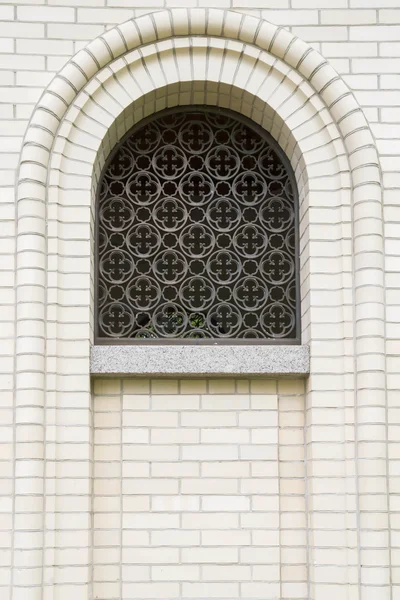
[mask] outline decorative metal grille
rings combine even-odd
[[[177,339],[182,340],[236,339],[295,342],[299,340],[297,268],[297,216],[292,173],[287,161],[267,134],[247,120],[239,120],[234,113],[193,108],[183,111],[169,111],[149,120],[131,133],[116,150],[102,175],[98,201],[97,226],[97,341]]]

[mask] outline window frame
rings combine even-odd
[[[94,345],[156,346],[182,345],[187,346],[209,346],[222,345],[235,346],[260,345],[264,346],[301,345],[301,300],[300,293],[299,212],[299,198],[297,184],[293,169],[287,156],[271,134],[251,119],[234,110],[208,105],[189,104],[165,109],[153,113],[137,122],[119,141],[111,151],[104,164],[99,178],[95,197],[94,224]],[[99,266],[99,212],[98,208],[101,182],[110,164],[126,140],[145,125],[154,120],[171,114],[191,111],[219,113],[232,118],[250,127],[263,137],[280,158],[286,169],[292,185],[294,199],[295,231],[295,281],[296,291],[295,326],[296,334],[294,338],[204,338],[200,339],[176,338],[122,338],[102,337],[98,336],[98,319],[99,313],[98,300]]]

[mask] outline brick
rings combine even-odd
[[[230,8],[231,6],[231,0],[198,0],[198,6],[200,7],[204,7],[208,8],[212,7],[217,8]]]
[[[252,394],[276,394],[277,390],[277,381],[273,379],[265,379],[259,378],[261,379],[255,379],[251,381],[250,389]]]
[[[154,394],[178,394],[178,380],[160,379],[152,379],[151,382],[151,392]]]
[[[125,379],[122,381],[123,391],[124,394],[131,394],[135,395],[142,394],[148,394],[150,391],[150,379],[135,378],[133,379]]]
[[[201,464],[202,472],[203,477],[219,477],[223,478],[228,477],[234,478],[235,477],[245,477],[249,475],[250,471],[250,463],[243,461],[237,461],[231,462],[225,461],[220,463],[218,462],[204,462]]]
[[[204,565],[202,569],[203,578],[207,581],[246,581],[251,580],[251,569],[249,566],[239,565],[225,566],[227,565]],[[247,532],[238,532],[241,533],[249,533]]]
[[[275,583],[260,583],[256,582],[250,583],[242,583],[242,591],[243,595],[247,598],[258,598],[275,597],[279,594],[280,584],[277,580]]]
[[[395,140],[392,139],[388,140],[379,140],[377,141],[378,151],[383,155],[391,155],[398,156],[400,151],[400,140]]]
[[[178,494],[178,481],[163,479],[158,479],[153,477],[148,479],[141,479],[135,478],[130,480],[125,478],[122,489],[124,494]]]
[[[399,8],[398,3],[396,5],[395,0],[389,0],[388,1],[385,6],[394,6],[398,10],[382,10],[384,9],[378,11],[378,17],[379,23],[383,23],[392,24],[400,23],[400,12]],[[390,4],[391,1],[394,3]]]
[[[171,566],[167,567],[163,566],[151,568],[151,576],[154,581],[171,581],[200,580],[200,570],[198,566],[178,565],[180,566]]]
[[[97,395],[107,395],[111,394],[115,395],[120,394],[121,388],[121,381],[118,379],[110,378],[104,379],[106,378],[97,378],[94,383],[94,393]]]
[[[340,43],[322,43],[321,50],[324,56],[328,57],[359,57],[370,56],[374,57],[378,56],[378,43],[360,43],[356,42],[352,43],[342,42]]]
[[[231,379],[211,379],[208,384],[209,392],[213,394],[233,393],[236,391],[235,387],[235,380]]]
[[[153,582],[147,583],[124,583],[122,585],[122,597],[125,598],[158,599],[171,598],[179,598],[179,585],[176,583],[157,583]]]
[[[4,86],[13,86],[15,82],[15,77],[14,72],[10,71],[2,71],[1,77],[2,77],[1,81]],[[7,177],[6,173],[3,173],[3,177]],[[7,168],[6,164],[3,163],[3,167]],[[13,185],[13,183],[12,182],[7,185]],[[6,185],[3,180],[2,180],[4,185]],[[13,267],[11,264],[11,268]]]
[[[172,497],[168,496],[152,496],[152,510],[159,512],[195,512],[199,510],[200,506],[200,498],[193,496],[176,496]]]
[[[399,94],[395,91],[370,91],[368,92],[358,91],[356,95],[358,100],[361,105],[370,105],[374,106],[378,105],[383,106],[391,106],[400,105],[400,101]]]
[[[132,395],[128,394],[123,394],[123,410],[146,410],[150,408],[150,397],[145,394]]]
[[[228,411],[220,412],[212,411],[208,412],[204,410],[196,412],[181,412],[181,425],[187,427],[195,427],[193,426],[202,427],[234,427],[237,423],[236,414]]]
[[[269,545],[261,548],[255,546],[259,544],[256,541],[254,547],[249,547],[241,548],[240,553],[240,560],[249,564],[259,564],[260,560],[260,552],[263,552],[263,566],[267,572],[266,566],[269,564],[278,563],[279,561],[279,550],[278,546],[274,544],[274,532],[266,531],[262,533]]]
[[[148,546],[150,542],[150,531],[141,531],[136,529],[134,530],[126,530],[122,531],[122,543],[126,546]],[[150,577],[150,569],[147,567],[133,566],[128,563],[125,567],[129,567],[130,573],[130,577],[134,578],[135,576],[139,575],[139,579],[145,580]],[[104,546],[110,546],[110,533],[108,529],[108,537],[104,536],[102,540]],[[119,545],[119,537],[118,537],[115,545]]]
[[[278,424],[278,415],[277,411],[273,410],[252,410],[239,413],[238,417],[239,419],[239,427],[276,427]]]
[[[242,446],[240,450],[240,458],[243,460],[271,460],[276,458],[277,452],[277,448],[276,444],[260,445],[253,444],[251,445]]]
[[[245,409],[249,408],[249,395],[237,395],[229,394],[225,395],[213,394],[206,394],[202,396],[202,408],[206,410],[216,410],[220,411],[222,410]]]
[[[179,514],[154,513],[146,512],[144,513],[124,513],[122,521],[124,529],[141,529],[145,530],[150,529],[158,529],[162,528],[175,529],[179,529]]]
[[[244,511],[248,511],[250,506],[249,498],[242,496],[231,496],[226,495],[222,496],[208,496],[203,498],[202,505],[204,511],[221,512],[227,511],[231,512]]]
[[[44,38],[44,25],[35,23],[7,22],[0,22],[0,37],[13,38],[17,37],[22,38]]]
[[[282,25],[285,27],[292,25],[314,25],[318,24],[318,10],[266,10],[262,12],[262,17],[277,25]]]
[[[348,38],[348,32],[346,27],[342,26],[326,26],[304,27],[300,26],[298,27],[293,27],[292,32],[295,35],[308,42],[329,41],[346,41]]]
[[[164,531],[162,530],[157,531],[155,530],[151,532],[151,540],[153,546],[176,546],[180,547],[187,546],[191,547],[200,545],[200,531],[171,530],[169,529]]]
[[[260,429],[253,429],[251,433],[251,439],[252,443],[257,444],[271,444],[278,443],[278,432],[276,428],[272,429],[267,429],[264,428]],[[281,444],[284,445],[284,440],[282,437],[285,434],[281,430],[281,439],[280,440]]]
[[[276,476],[276,479],[270,478],[259,479],[255,478],[249,479],[242,479],[240,483],[240,490],[242,494],[252,495],[255,494],[272,494],[274,493],[279,494],[279,481]]]
[[[183,582],[182,587],[184,596],[188,598],[231,598],[238,597],[239,591],[239,585],[236,583],[208,583],[204,582],[200,583],[187,583]]]
[[[108,0],[108,6],[128,6],[134,8],[143,8],[143,0]],[[146,8],[161,8],[165,6],[164,0],[148,0],[146,3]]]
[[[312,8],[317,9],[331,8],[332,4],[327,0],[292,0],[292,7],[296,9],[301,8]],[[347,9],[348,5],[348,0],[338,0],[337,4],[334,6],[338,9],[343,8]]]
[[[383,7],[383,8],[388,7],[398,7],[397,0],[350,0],[350,7],[359,8],[375,8],[375,9]]]
[[[78,8],[77,15],[77,19],[79,23],[92,23],[116,24],[121,23],[133,17],[133,10],[123,10],[107,8],[106,9],[94,8]]]
[[[71,24],[67,27],[61,24],[49,24],[47,28],[49,38],[71,40],[90,40],[100,35],[104,32],[104,27],[101,25]],[[43,37],[41,36],[31,36],[34,37]]]
[[[372,24],[376,23],[376,10],[354,10],[349,9],[345,10],[321,10],[321,22],[323,25],[328,24],[335,25],[346,24],[351,25]]]
[[[248,443],[250,438],[250,434],[248,430],[244,429],[235,428],[231,429],[214,428],[212,429],[201,429],[201,442],[205,444],[211,443],[212,444],[239,444]]]
[[[48,0],[48,5],[74,6],[73,7],[92,6],[104,7],[106,3],[105,0]],[[21,1],[22,4],[26,2]]]
[[[167,429],[159,428],[151,431],[151,442],[154,444],[182,444],[199,443],[200,439],[200,433],[199,429],[185,428],[169,428]]]
[[[168,463],[162,462],[164,463],[152,463],[151,468],[152,476],[157,477],[175,477],[179,478],[188,477],[194,477],[199,476],[200,467],[199,463],[195,462],[186,462]]]
[[[388,43],[381,43],[380,46],[380,56],[396,57],[400,57],[400,42],[390,42]]]
[[[190,394],[188,393],[198,394],[207,393],[207,381],[202,379],[197,379],[199,380],[194,379],[186,380],[185,379],[180,381],[180,389],[182,394]]]
[[[234,8],[238,7],[243,8],[255,9],[260,8],[266,8],[266,0],[232,0],[232,7]],[[289,0],[268,0],[268,8],[289,8]]]
[[[329,62],[332,67],[341,75],[345,74],[350,73],[350,61],[349,59],[341,58],[330,58]]]
[[[35,6],[34,8],[26,6],[19,6],[17,9],[17,16],[18,20],[45,22],[72,22],[75,20],[74,9],[65,7],[60,8],[56,7]]]
[[[12,53],[14,50],[14,40],[10,38],[4,38],[0,39],[0,52],[5,53]]]
[[[378,89],[378,79],[377,75],[369,74],[366,75],[362,74],[355,74],[353,75],[345,75],[343,78],[344,80],[350,88],[355,90],[362,89]],[[384,76],[381,77],[381,83],[383,77],[386,77]]]
[[[238,482],[234,479],[210,479],[202,477],[197,479],[187,479],[181,482],[181,494],[198,494],[202,495],[213,494],[233,494],[238,492]]]
[[[160,395],[162,394],[152,397],[152,406],[153,410],[195,410],[199,408],[200,402],[200,397],[196,395]]]
[[[221,530],[211,531],[206,530],[201,532],[201,539],[203,546],[249,546],[251,543],[251,538],[250,531],[246,531],[241,529],[237,529],[239,530],[224,531],[222,535]],[[207,577],[204,575],[205,579],[210,579],[211,572],[216,567],[210,567],[209,575]],[[203,569],[203,575],[208,571]]]
[[[239,525],[239,519],[238,514],[232,513],[209,513],[211,514],[201,513],[195,514],[182,514],[182,525],[183,529],[210,530],[218,529],[221,530],[237,529]]]
[[[211,563],[235,563],[238,559],[238,551],[236,548],[224,547],[215,548],[182,548],[181,553],[182,559],[181,557],[182,563],[200,563],[204,564]]]
[[[245,394],[249,393],[250,389],[250,381],[246,379],[240,379],[236,380],[236,389],[237,393],[241,394]]]
[[[136,461],[128,461],[124,460],[122,464],[122,477],[148,477],[150,473],[150,464],[145,462],[141,463]],[[103,465],[105,464],[98,463],[95,468],[99,469],[100,466],[107,467],[107,464]],[[114,472],[115,472],[115,465],[111,465]],[[157,465],[159,463],[153,463]]]
[[[391,107],[389,108],[382,108],[381,113],[383,122],[393,123],[400,122],[400,108],[395,107]]]
[[[381,75],[380,80],[380,88],[383,89],[400,89],[400,75]]]
[[[398,41],[400,36],[400,26],[381,26],[367,27],[359,26],[361,27],[354,26],[350,28],[350,40],[359,41],[385,41],[389,40]]]
[[[224,446],[214,445],[190,445],[182,447],[182,460],[197,460],[206,461],[215,460],[219,461],[228,460],[236,460],[238,457],[238,450],[237,446],[229,445]]]
[[[143,427],[177,427],[178,423],[178,413],[174,412],[152,411],[141,411],[124,411],[123,421],[124,419],[124,426]]]
[[[44,39],[42,40],[33,40],[17,39],[16,42],[17,53],[27,54],[56,55],[63,55],[72,56],[73,52],[73,42],[69,41],[53,40]]]
[[[267,395],[261,394],[256,394],[251,396],[251,409],[272,410],[276,410],[278,401],[277,395],[273,395],[271,394]]]
[[[281,379],[278,384],[279,395],[293,395],[304,394],[304,381],[297,379]]]
[[[124,450],[124,459],[127,460],[152,461],[165,461],[178,460],[179,452],[178,448],[174,446],[148,446],[131,444],[133,445],[125,445]]]
[[[13,20],[14,15],[14,11],[12,6],[0,6],[0,20]]]
[[[14,103],[21,102],[22,100],[26,103],[37,102],[42,92],[41,88],[22,87],[6,88],[2,87],[0,90],[2,101],[7,102]]]

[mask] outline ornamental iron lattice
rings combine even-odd
[[[226,341],[299,343],[297,244],[297,203],[293,174],[287,159],[266,132],[232,112],[191,107],[185,110],[166,111],[136,126],[115,150],[104,170],[99,187],[97,215],[96,341],[126,343],[176,340],[208,343]]]

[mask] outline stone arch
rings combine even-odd
[[[40,425],[46,406],[55,406],[61,397],[72,393],[88,407],[90,394],[89,371],[92,254],[90,236],[96,183],[104,161],[118,139],[138,120],[169,105],[209,103],[239,110],[270,131],[291,160],[297,179],[301,202],[302,265],[304,342],[316,342],[309,387],[311,394],[326,388],[326,354],[336,341],[327,394],[330,400],[352,388],[346,358],[355,364],[354,390],[360,400],[372,388],[375,394],[384,393],[384,368],[381,349],[384,339],[383,292],[383,249],[379,163],[373,138],[361,109],[339,76],[319,53],[285,30],[257,18],[217,9],[176,10],[150,14],[127,22],[103,34],[74,56],[47,87],[32,116],[22,149],[18,179],[17,308],[18,339],[17,344],[16,390],[18,405],[37,405]],[[317,257],[322,240],[312,235],[313,226],[324,224],[337,257]],[[324,294],[324,286],[334,295],[335,323],[331,322],[318,303],[317,294]],[[71,281],[86,295],[86,304],[77,308]],[[354,356],[344,346],[346,327],[355,336]],[[83,348],[79,359],[67,341],[77,335]],[[71,324],[70,309],[80,316]]]
[[[196,102],[233,107],[268,129],[291,159],[293,168],[297,171],[297,180],[303,211],[308,211],[304,199],[310,195],[308,171],[313,172],[313,162],[317,163],[312,177],[317,180],[324,175],[328,178],[325,183],[326,190],[319,190],[318,194],[331,193],[333,203],[343,202],[335,191],[349,189],[348,170],[339,164],[339,157],[345,157],[344,147],[339,150],[340,137],[325,107],[320,99],[304,81],[298,79],[279,62],[273,65],[273,60],[266,55],[263,60],[259,59],[253,75],[256,87],[261,87],[259,81],[265,81],[269,103],[263,101],[250,90],[245,92],[229,80],[236,63],[243,55],[244,50],[239,47],[226,54],[230,60],[226,74],[221,73],[218,81],[214,82],[219,92],[210,92],[210,82],[207,78],[202,81],[180,78],[177,73],[170,80],[167,86],[152,89],[142,96],[135,96],[135,85],[132,75],[136,64],[143,61],[132,53],[125,58],[128,64],[109,69],[90,83],[90,94],[83,94],[77,104],[73,104],[66,113],[50,166],[50,178],[54,200],[74,189],[77,148],[83,135],[94,135],[92,152],[96,152],[93,181],[89,165],[86,173],[81,173],[82,182],[86,177],[86,188],[92,187],[92,207],[94,202],[93,187],[107,155],[128,128],[144,116],[167,106],[189,103],[196,97]],[[110,81],[119,83],[119,90],[124,90],[117,101],[109,87]],[[180,48],[185,49],[189,62],[191,54],[189,39],[180,39]],[[147,47],[147,71],[151,72],[151,62],[154,58]],[[102,109],[101,122],[94,118],[92,109],[95,104],[98,114]],[[196,61],[201,60],[201,51],[206,54],[206,45],[196,52]],[[163,52],[163,62],[168,62],[172,48]],[[309,342],[311,335],[305,332],[305,341]],[[113,106],[115,112],[107,115],[107,104],[109,112]],[[58,199],[55,208],[64,204]],[[220,60],[224,55],[220,48]],[[132,102],[136,110],[132,114]],[[290,108],[285,107],[290,100]],[[194,96],[193,86],[197,89]]]
[[[309,99],[302,111],[306,114],[312,103],[309,98],[320,104],[319,110],[312,109],[308,116],[302,116],[303,126],[312,121],[313,111],[327,122],[319,135],[328,135],[335,127],[340,134],[331,138],[332,148],[344,145],[345,153],[339,150],[339,155],[351,173],[353,203],[345,220],[354,223],[355,326],[358,337],[359,312],[366,310],[377,317],[362,324],[362,336],[372,339],[383,336],[382,293],[383,289],[381,195],[378,160],[372,136],[367,123],[352,94],[332,68],[316,51],[284,29],[252,17],[228,11],[210,9],[176,10],[150,14],[120,25],[96,39],[72,58],[50,84],[39,101],[31,119],[22,149],[18,182],[18,269],[17,284],[20,302],[16,320],[25,319],[31,293],[35,291],[34,310],[35,320],[32,332],[20,334],[16,361],[20,362],[17,390],[34,389],[38,395],[43,389],[43,355],[44,319],[36,320],[37,308],[45,304],[44,268],[46,259],[44,210],[48,188],[50,199],[56,188],[53,170],[57,168],[56,161],[61,161],[60,146],[67,134],[68,119],[82,119],[85,114],[83,107],[97,86],[111,101],[114,88],[119,87],[117,72],[133,70],[128,61],[134,62],[140,74],[140,87],[136,81],[136,97],[125,94],[127,102],[137,102],[137,91],[142,96],[159,87],[161,83],[168,84],[165,73],[160,68],[160,58],[172,44],[168,66],[175,69],[187,81],[193,80],[193,62],[184,66],[184,38],[189,35],[192,56],[196,55],[196,69],[207,73],[206,80],[215,82],[224,75],[217,72],[216,61],[199,60],[202,48],[218,51],[224,59],[224,65],[249,85],[252,73],[269,59],[269,84],[274,83],[287,106],[307,90]],[[363,381],[378,378],[375,388],[382,388],[381,371],[366,372],[361,354],[357,359],[360,391],[365,387]],[[25,369],[27,344],[38,362],[36,370]],[[290,122],[286,119],[280,134],[290,136]],[[350,191],[350,179],[345,186],[338,184],[337,189]],[[97,102],[87,119],[93,119],[94,111],[101,109]],[[145,66],[152,54],[151,71]],[[257,90],[255,95],[260,102],[261,85]],[[367,274],[370,283],[366,292],[365,279]],[[236,66],[232,61],[232,55],[236,55]],[[376,357],[380,364],[381,356],[378,352]]]

